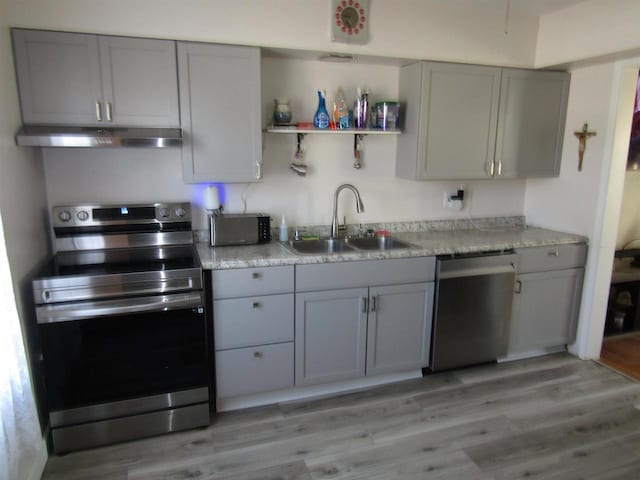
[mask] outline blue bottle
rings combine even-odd
[[[318,90],[318,99],[319,101],[317,110],[314,116],[314,127],[321,129],[325,129],[329,128],[330,118],[326,106],[325,98],[326,94],[323,90]]]

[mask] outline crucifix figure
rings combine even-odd
[[[582,171],[583,158],[586,147],[586,140],[591,137],[596,135],[596,131],[588,131],[588,124],[584,123],[582,130],[574,132],[574,134],[579,140],[579,156],[578,171]]]

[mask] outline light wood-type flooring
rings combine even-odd
[[[600,361],[605,364],[640,381],[640,332],[618,336],[607,337],[603,341],[600,357]]]
[[[430,375],[422,379],[314,401],[290,403],[219,415],[210,427],[50,458],[43,479],[144,480],[170,479],[265,480],[352,479],[373,480],[406,479],[477,479],[481,480],[546,479],[563,480],[640,479],[640,384],[599,364],[562,354],[529,360],[477,367]]]

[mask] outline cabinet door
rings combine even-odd
[[[101,84],[97,37],[93,35],[15,29],[13,33],[16,67],[23,120],[24,124],[91,125],[101,125]]]
[[[404,142],[412,142],[417,144],[418,167],[416,172],[419,179],[462,179],[485,178],[491,176],[494,156],[501,72],[500,68],[424,62],[422,66],[422,78],[419,92],[404,92],[403,85],[416,86],[416,82],[405,81],[401,71],[401,99],[407,104],[420,100],[420,111],[417,119],[418,125],[411,125],[416,119],[408,109],[406,116],[405,134],[399,140],[398,154],[405,155]]]
[[[368,321],[367,360],[366,374],[369,375],[427,367],[430,347],[434,286],[433,282],[427,283],[379,287],[370,288],[370,311]]]
[[[510,69],[504,69],[502,77],[496,151],[496,165],[501,177],[507,178],[522,177],[551,177],[559,175],[569,87],[569,74],[564,72],[553,72]]]
[[[514,296],[514,301],[508,355],[517,355],[553,347],[561,346],[570,343],[575,339],[577,318],[581,294],[584,268],[562,270],[518,275],[517,282],[517,292]]]
[[[103,81],[104,119],[107,124],[122,126],[173,127],[180,127],[179,114],[175,41],[104,36],[99,38],[100,58]]]
[[[303,293],[296,294],[295,303],[295,385],[310,385],[363,377],[365,373],[366,335],[367,324],[366,301],[368,290],[363,288]]]
[[[183,176],[185,182],[250,182],[259,180],[261,176],[261,158],[262,152],[260,80],[260,57],[259,48],[188,43],[179,42],[178,55],[180,94],[180,108],[184,138],[182,150]]]

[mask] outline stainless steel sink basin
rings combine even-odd
[[[337,253],[353,251],[356,249],[343,239],[330,239],[308,240],[291,240],[286,244],[297,253],[304,254],[318,254]]]
[[[360,237],[358,238],[352,238],[348,239],[348,244],[353,246],[361,250],[391,250],[396,249],[411,248],[412,245],[392,237]]]
[[[358,237],[359,238],[338,239],[298,240],[291,240],[285,244],[296,253],[303,254],[325,254],[340,253],[358,251],[390,250],[407,248],[411,248],[412,245],[391,237],[370,238]]]

